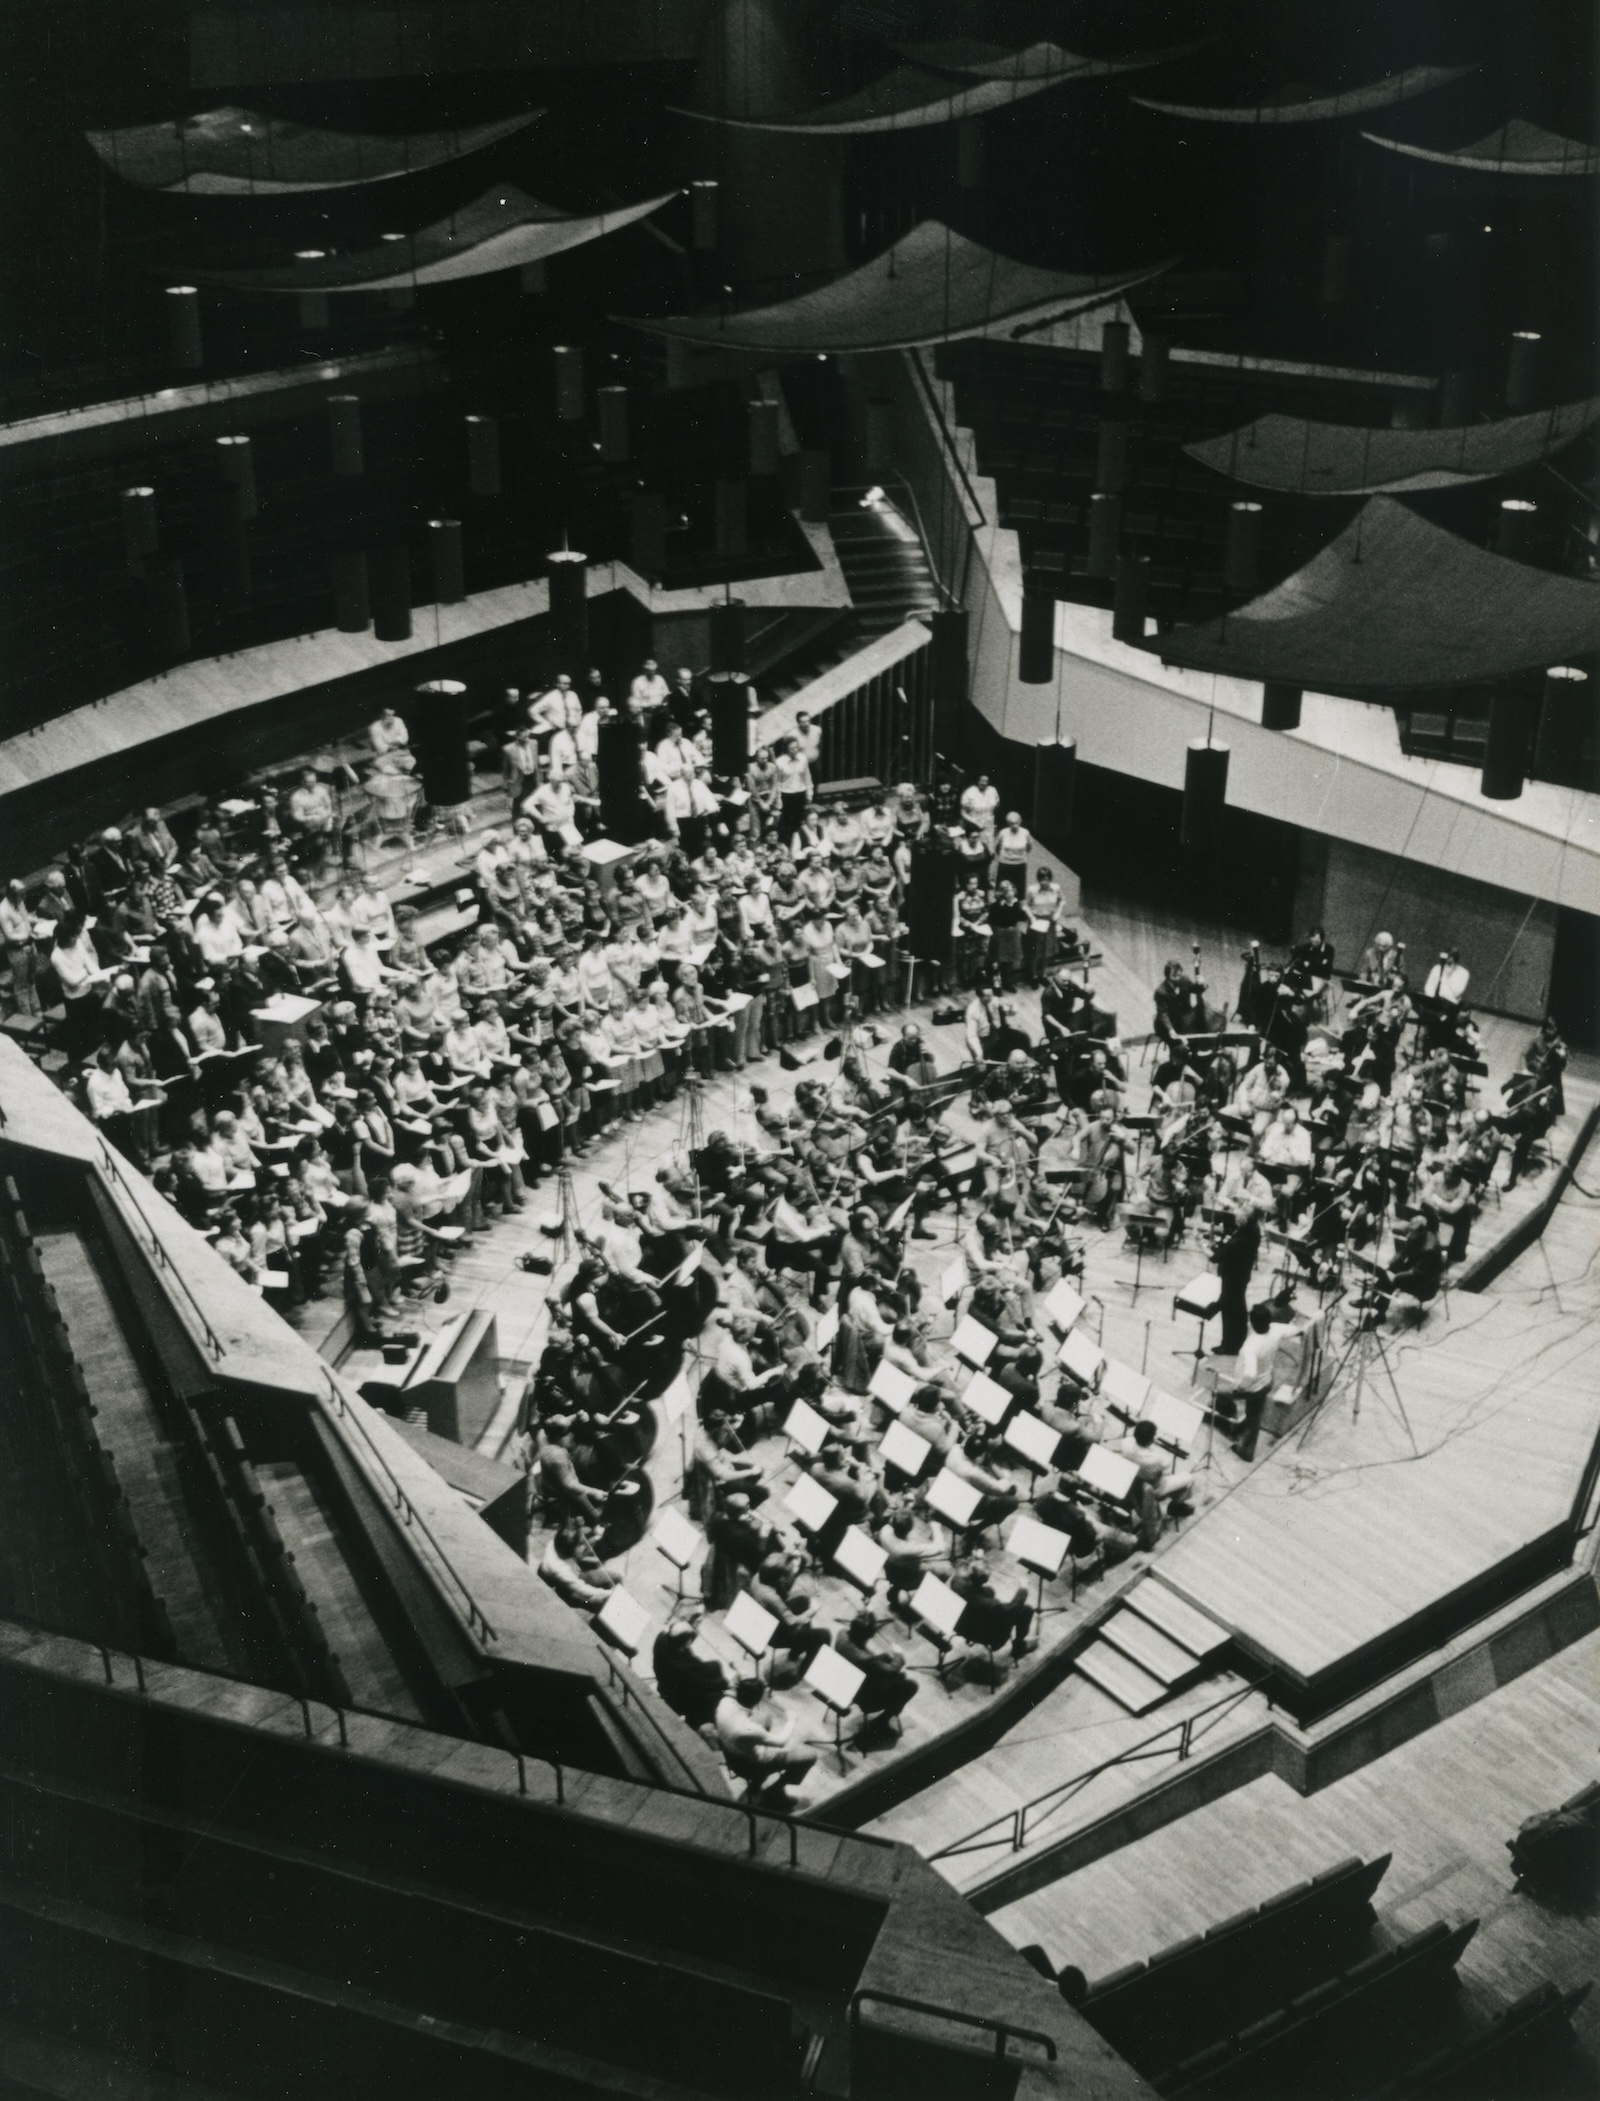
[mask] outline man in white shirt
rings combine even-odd
[[[576,850],[583,843],[575,822],[576,804],[571,784],[565,780],[548,780],[540,784],[526,800],[524,808],[548,836],[552,835],[569,848]]]
[[[1470,971],[1461,963],[1459,951],[1441,951],[1438,962],[1429,971],[1424,987],[1424,996],[1452,1006],[1459,1006],[1464,998],[1470,981]]]
[[[810,763],[803,748],[795,738],[785,738],[775,746],[773,756],[780,798],[779,831],[784,843],[791,841],[804,822],[813,787]]]
[[[352,996],[364,1002],[380,989],[387,974],[381,956],[372,939],[371,928],[358,924],[352,927],[350,943],[342,950],[339,958],[342,976]]]
[[[302,771],[300,783],[290,794],[288,812],[292,823],[302,834],[314,860],[319,867],[326,855],[335,820],[334,804],[328,788],[320,780],[314,769],[308,767]]]
[[[1285,1215],[1295,1209],[1297,1199],[1309,1179],[1313,1162],[1311,1137],[1307,1128],[1299,1122],[1298,1110],[1286,1101],[1260,1139],[1257,1150],[1258,1161],[1262,1166],[1283,1172],[1280,1186],[1281,1208]]]
[[[570,677],[564,673],[557,675],[555,685],[530,703],[527,712],[527,726],[542,743],[557,730],[564,727],[567,717],[567,701],[572,692]]]
[[[1271,1383],[1275,1358],[1283,1329],[1274,1329],[1268,1304],[1260,1303],[1249,1310],[1249,1331],[1236,1357],[1234,1371],[1226,1387],[1218,1387],[1217,1403],[1235,1400],[1243,1402],[1243,1414],[1231,1441],[1241,1459],[1253,1460]]]
[[[776,1696],[770,1695],[759,1678],[746,1677],[719,1701],[714,1718],[715,1731],[731,1772],[746,1784],[752,1796],[760,1795],[776,1806],[784,1806],[787,1791],[800,1783],[815,1763],[815,1753],[795,1741],[801,1724]]]
[[[93,1121],[104,1128],[109,1139],[142,1165],[148,1157],[148,1125],[155,1110],[137,1106],[109,1046],[102,1045],[84,1072],[85,1097]]]
[[[378,719],[369,725],[368,738],[374,753],[381,756],[391,751],[409,746],[409,730],[393,707],[386,707]]]
[[[809,768],[814,768],[820,759],[822,742],[822,731],[807,711],[799,710],[796,717],[795,741]]]
[[[648,729],[657,713],[667,707],[669,696],[668,683],[661,674],[655,659],[648,657],[631,683],[628,704],[630,711],[638,721]]]

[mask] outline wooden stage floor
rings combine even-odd
[[[1570,1187],[1547,1240],[1524,1253],[1487,1294],[1453,1293],[1418,1332],[1385,1340],[1383,1355],[1341,1314],[1332,1347],[1349,1351],[1320,1407],[1164,1557],[1161,1573],[1174,1588],[1231,1629],[1246,1650],[1317,1693],[1343,1683],[1422,1616],[1561,1535],[1577,1521],[1576,1500],[1600,1431],[1600,1293],[1596,1292],[1597,1207]]]

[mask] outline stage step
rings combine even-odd
[[[1214,1657],[1226,1646],[1230,1638],[1226,1630],[1204,1613],[1191,1605],[1158,1579],[1151,1577],[1134,1586],[1122,1600],[1125,1607],[1150,1623],[1164,1635],[1202,1662]]]
[[[1075,1659],[1075,1668],[1123,1707],[1135,1715],[1143,1714],[1167,1697],[1169,1688],[1117,1649],[1102,1641],[1095,1641]]]
[[[1179,1690],[1203,1674],[1204,1666],[1192,1652],[1163,1633],[1140,1615],[1120,1609],[1099,1626],[1100,1637],[1162,1683],[1169,1693]]]

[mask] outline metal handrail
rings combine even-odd
[[[408,1526],[414,1525],[428,1542],[440,1564],[460,1593],[465,1605],[465,1617],[469,1633],[480,1634],[485,1643],[499,1640],[497,1632],[416,1505],[409,1496],[358,1416],[351,1410],[330,1370],[327,1374],[326,1396],[341,1423],[354,1430],[393,1494],[396,1508]]]
[[[758,1857],[758,1825],[777,1825],[788,1829],[788,1866],[798,1868],[799,1831],[813,1829],[832,1837],[848,1837],[851,1842],[892,1852],[897,1842],[877,1834],[843,1829],[752,1805],[698,1794],[666,1784],[656,1791],[683,1796],[738,1812],[746,1819],[749,1835],[747,1859]],[[100,1641],[85,1641],[85,1646],[98,1652],[106,1685],[117,1689],[114,1662],[119,1658],[132,1666],[138,1694],[149,1698],[146,1664],[170,1667],[133,1649],[113,1649]],[[305,1740],[316,1741],[311,1712],[313,1706],[325,1708],[335,1717],[340,1749],[350,1749],[348,1719],[383,1711],[342,1707],[332,1702],[293,1694],[301,1712]],[[554,1753],[529,1753],[519,1749],[506,1751],[518,1768],[518,1796],[527,1796],[526,1765],[529,1759],[550,1768],[555,1778],[556,1806],[566,1808],[566,1762]],[[63,1630],[8,1612],[3,1621],[32,1628],[39,1633],[58,1637]],[[207,1666],[183,1662],[181,1669],[232,1683],[245,1682]],[[487,1743],[485,1749],[501,1748]]]
[[[919,350],[911,349],[908,357],[934,416],[943,448],[950,458],[975,517],[972,523],[981,528],[988,522],[960,455],[932,382],[925,368]]]
[[[619,1667],[608,1650],[604,1657],[607,1667],[609,1688],[619,1694],[624,1710],[641,1716],[655,1737],[690,1781],[691,1787],[682,1791],[704,1796],[708,1791],[699,1784],[689,1761],[649,1705],[640,1695],[638,1688],[630,1685],[626,1671]]]
[[[847,496],[867,493],[875,488],[881,490],[885,481],[898,484],[910,500],[915,530],[935,589],[951,608],[957,604],[956,595],[944,581],[928,535],[914,488],[898,469],[890,469],[880,481],[838,485],[834,494]]]
[[[852,2031],[859,2029],[862,2004],[869,2002],[915,2012],[992,2033],[994,2037],[994,2053],[997,2060],[1005,2058],[1007,2042],[1013,2039],[1041,2045],[1049,2062],[1058,2060],[1055,2040],[1045,2032],[1021,2026],[998,2017],[973,2014],[902,1994],[866,1988],[857,1991],[851,1998],[849,2016]]]
[[[1008,1843],[1011,1852],[1021,1852],[1027,1844],[1030,1818],[1035,1811],[1048,1815],[1108,1770],[1163,1754],[1157,1746],[1177,1732],[1177,1763],[1186,1762],[1199,1734],[1194,1725],[1209,1716],[1214,1718],[1208,1727],[1267,1682],[1265,1675],[1242,1686],[1194,1714],[1171,1721],[1156,1732],[944,1846],[926,1857],[931,1861],[982,1851]]]
[[[224,1346],[179,1269],[172,1260],[138,1198],[133,1186],[122,1172],[108,1143],[100,1139],[100,1164],[127,1198],[150,1240],[150,1250],[160,1270],[177,1284],[200,1326],[207,1346],[214,1358],[220,1362],[225,1353]]]

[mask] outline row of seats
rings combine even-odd
[[[127,1496],[120,1485],[114,1459],[97,1438],[92,1404],[53,1290],[44,1273],[14,1179],[7,1177],[0,1192],[0,1283],[10,1302],[41,1404],[55,1419],[64,1476],[99,1568],[102,1624],[78,1630],[94,1638],[136,1646],[143,1652],[170,1658],[178,1652],[168,1609],[151,1584]]]

